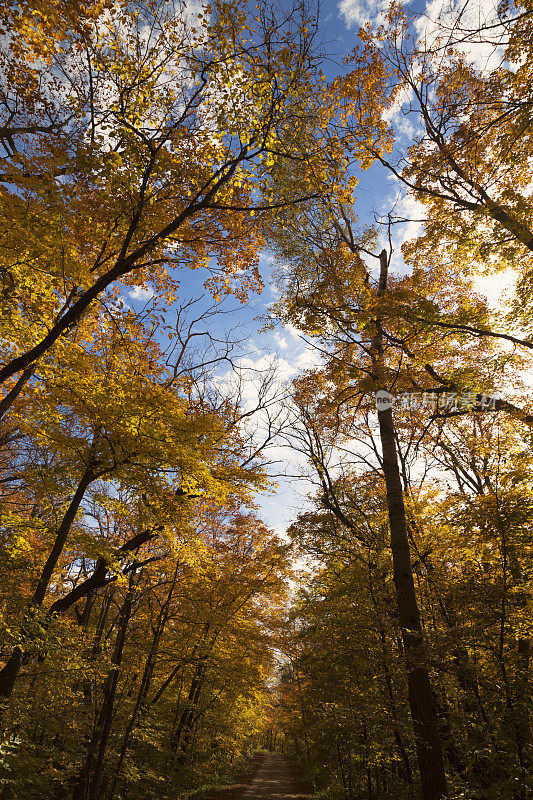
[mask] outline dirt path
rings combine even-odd
[[[290,763],[282,756],[275,754],[267,754],[257,774],[249,788],[239,795],[239,800],[307,800],[308,795],[302,794],[298,787],[299,781]]]

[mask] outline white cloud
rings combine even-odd
[[[398,226],[393,236],[393,247],[397,258],[401,258],[401,248],[404,243],[412,240],[421,235],[422,231],[423,221],[426,215],[426,207],[411,194],[405,194],[396,202],[395,211],[395,215],[406,220]]]
[[[419,40],[429,50],[436,46],[439,37],[444,38],[453,30],[456,34],[463,30],[475,30],[486,25],[491,25],[498,21],[498,0],[472,0],[466,3],[461,0],[428,0],[424,14],[420,16],[415,25]],[[478,69],[485,71],[491,71],[501,63],[503,51],[499,44],[500,38],[504,32],[503,27],[493,27],[490,32],[478,37],[470,37],[462,44],[457,45],[457,50],[472,64]],[[460,23],[456,21],[460,14]]]
[[[403,138],[411,142],[415,136],[423,131],[423,125],[419,115],[415,113],[409,116],[409,106],[414,100],[414,90],[410,87],[405,86],[400,89],[393,104],[382,115],[384,120],[394,126],[395,136],[399,139]]]
[[[461,37],[461,31],[475,31],[485,25],[492,27],[489,32],[477,36],[469,35],[464,42],[455,45],[455,50],[463,55],[467,61],[477,69],[488,74],[501,64],[504,52],[499,40],[503,34],[503,27],[493,25],[498,21],[498,0],[471,0],[465,4],[462,0],[428,0],[423,13],[414,22],[416,44],[429,54],[440,52],[445,60],[443,44],[450,36]],[[422,132],[422,121],[419,114],[407,117],[408,108],[414,97],[414,91],[409,87],[403,87],[392,105],[383,115],[384,120],[394,125],[396,136],[411,140]],[[342,0],[339,7],[345,18],[348,26],[370,21],[375,24],[383,21],[382,16],[383,9],[388,7],[388,3],[377,0]],[[421,68],[421,63],[411,65],[415,75]]]
[[[401,188],[397,189],[398,181],[393,175],[394,190],[386,196],[380,208],[381,220],[385,221],[389,212],[397,222],[392,227],[392,258],[391,266],[395,273],[404,273],[406,269],[401,250],[403,244],[420,236],[426,215],[426,207],[412,195]],[[382,248],[389,249],[388,232],[386,226],[382,224],[376,249],[376,253]],[[367,265],[373,275],[377,278],[378,267],[374,260],[368,260]]]
[[[129,297],[134,300],[141,302],[146,302],[154,296],[155,292],[151,287],[147,287],[135,286],[129,293]]]
[[[292,338],[297,339],[301,339],[301,335],[299,331],[295,326],[290,323],[284,323],[283,327],[284,329]]]
[[[385,110],[382,116],[387,123],[397,119],[404,106],[414,99],[414,92],[412,88],[404,85],[398,93],[393,104],[389,108]]]
[[[475,290],[484,295],[487,299],[490,306],[494,309],[503,308],[506,301],[512,296],[519,273],[512,269],[508,269],[495,274],[487,275],[476,275],[474,279],[474,286]]]
[[[386,0],[342,0],[338,5],[340,13],[344,18],[347,27],[362,26],[369,22],[378,23],[382,21],[381,17],[385,9],[387,9],[389,4]]]
[[[284,358],[277,357],[275,353],[263,353],[256,361],[248,357],[241,359],[238,364],[239,368],[245,370],[251,370],[260,373],[267,373],[271,368],[275,368],[277,376],[280,380],[285,380],[293,376],[296,371],[296,367]]]
[[[310,369],[319,366],[321,362],[319,351],[312,345],[307,345],[303,352],[298,357],[296,364],[298,370]]]

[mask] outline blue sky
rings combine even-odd
[[[318,358],[313,350],[294,330],[282,325],[269,332],[261,332],[257,318],[265,315],[279,296],[273,278],[274,265],[269,253],[263,253],[261,260],[261,272],[265,287],[261,295],[253,295],[245,306],[233,300],[225,301],[220,307],[227,313],[211,317],[209,324],[210,335],[223,339],[229,329],[234,329],[233,336],[241,341],[235,352],[238,363],[248,369],[265,370],[274,362],[278,373],[277,390],[283,393],[289,389],[291,380],[302,369],[311,365]],[[342,59],[355,45],[358,26],[370,20],[377,21],[384,6],[382,0],[343,0],[339,3],[328,0],[321,6],[322,41],[328,58],[323,68],[329,79],[343,70]],[[306,498],[313,485],[305,477],[306,467],[304,462],[279,443],[270,452],[270,457],[282,461],[282,465],[276,463],[272,470],[277,474],[285,469],[290,477],[278,476],[279,489],[257,497],[261,515],[265,522],[281,534],[308,503]],[[420,207],[412,199],[400,194],[390,175],[381,166],[374,166],[369,170],[358,174],[357,204],[355,210],[362,224],[372,223],[375,214],[387,213],[395,199],[399,202],[397,211],[407,218],[418,219],[421,215]],[[201,272],[184,270],[181,286],[181,301],[198,296],[203,292]],[[502,276],[481,279],[479,287],[490,297],[496,297],[501,286]],[[398,230],[395,236],[395,247],[398,252],[402,241],[415,235],[418,229],[417,223],[411,223]],[[429,0],[425,10],[431,18],[445,5],[444,0]],[[244,402],[252,405],[254,401],[255,382],[251,379],[246,382]],[[138,307],[146,300],[141,289],[127,301]],[[219,378],[227,368],[223,366],[218,369]],[[399,108],[397,121],[404,119]],[[209,302],[205,298],[198,305]],[[423,6],[414,9],[420,12]]]

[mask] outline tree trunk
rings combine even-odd
[[[393,725],[392,728],[394,739],[402,762],[404,775],[406,781],[409,785],[409,790],[410,796],[412,796],[413,786],[413,776],[409,757],[400,728],[400,721],[394,697],[393,684],[387,656],[386,635],[379,607],[374,590],[372,573],[372,569],[369,564],[369,589],[378,629],[382,655],[382,666],[387,696]]]
[[[423,800],[439,800],[447,795],[447,786],[435,703],[426,662],[424,641],[411,564],[404,503],[396,450],[394,425],[391,407],[378,412],[381,442],[383,453],[383,466],[387,495],[395,587],[407,668],[408,698],[413,721]]]
[[[109,794],[110,800],[112,800],[124,761],[126,757],[131,736],[136,726],[138,717],[141,716],[146,707],[146,699],[148,694],[161,639],[169,616],[169,608],[176,585],[180,563],[177,562],[170,588],[167,597],[160,610],[149,653],[145,665],[138,694],[131,718],[127,727]]]
[[[52,575],[61,555],[69,533],[86,491],[95,476],[91,469],[86,468],[80,480],[75,493],[64,516],[58,529],[53,547],[43,568],[24,621],[22,625],[22,633],[24,634],[25,622],[28,623],[33,609],[38,609],[42,605]],[[0,698],[8,699],[11,695],[21,668],[30,655],[24,652],[22,647],[17,645],[5,665],[0,671]]]
[[[414,729],[423,800],[439,800],[448,794],[442,747],[439,733],[437,709],[428,671],[420,613],[415,590],[410,554],[407,522],[396,445],[396,434],[391,406],[377,410],[383,458],[383,471],[386,488],[395,588],[407,670],[408,698]],[[378,319],[376,323],[376,334],[373,339],[373,366],[377,389],[382,389],[383,351],[381,329]],[[380,274],[378,296],[382,296],[386,293],[388,266],[388,253],[384,250],[380,254]]]
[[[107,675],[104,685],[103,700],[98,717],[89,746],[84,766],[74,790],[73,800],[96,800],[99,796],[105,754],[112,722],[113,708],[127,630],[132,611],[133,600],[135,588],[135,573],[131,574],[128,589],[120,610],[117,636],[111,662],[112,666]]]
[[[181,747],[183,754],[186,749],[189,737],[194,721],[194,713],[199,700],[205,677],[205,656],[196,666],[187,698],[187,704],[181,715],[177,728],[172,738],[171,742],[176,751]]]

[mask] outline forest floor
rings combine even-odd
[[[299,777],[296,770],[289,760],[278,754],[268,753],[253,760],[248,773],[239,778],[239,782],[227,787],[214,795],[212,800],[310,800],[310,796],[305,790],[305,785]]]

